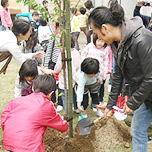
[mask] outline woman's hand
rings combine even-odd
[[[35,58],[42,58],[40,59],[44,58],[45,54],[46,53],[42,51],[38,51],[40,52],[33,53],[32,57]]]
[[[53,70],[45,68],[40,68],[40,69],[43,73],[51,75],[55,75],[55,72]]]

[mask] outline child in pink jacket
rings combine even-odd
[[[35,78],[33,82],[33,87],[34,93],[24,97],[21,97],[13,99],[7,104],[2,113],[1,118],[1,126],[4,133],[3,134],[3,141],[4,149],[9,151],[16,152],[44,152],[45,150],[43,140],[43,136],[45,131],[47,127],[53,128],[61,132],[66,132],[68,129],[68,125],[67,121],[61,119],[60,115],[56,113],[55,109],[52,102],[50,100],[52,94],[56,89],[56,84],[55,80],[52,76],[48,75],[40,75]]]
[[[12,26],[13,25],[12,22],[10,14],[8,7],[9,5],[9,1],[7,0],[1,0],[1,5],[2,7],[0,11],[0,15],[2,24],[2,31],[6,30],[10,30],[10,29]]]

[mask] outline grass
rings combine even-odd
[[[14,88],[16,76],[17,76],[20,65],[13,59],[9,65],[8,70],[7,68],[7,73],[5,75],[1,74],[0,77],[0,113],[1,113],[3,109],[10,99],[14,98]],[[129,152],[131,151],[131,147],[127,149],[122,146],[120,146],[118,147],[112,148],[108,147],[105,149],[103,149],[99,152]],[[96,119],[97,117],[93,111],[89,108],[88,107],[88,112],[89,118],[90,116],[92,120]],[[74,113],[73,118],[74,116],[73,122],[73,126],[75,127],[77,123],[78,117],[79,115]],[[150,152],[152,148],[152,144],[148,145],[148,152]],[[107,101],[108,95],[107,91],[105,94],[104,100]],[[0,130],[0,142],[2,139],[2,130]],[[7,152],[5,151],[1,149],[0,148],[0,152]],[[63,113],[64,112],[61,112],[61,116]]]

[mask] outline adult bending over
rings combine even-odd
[[[5,73],[6,71],[6,69],[10,61],[12,56],[21,64],[27,59],[34,57],[41,57],[45,54],[43,52],[39,52],[26,54],[21,53],[21,51],[18,45],[18,41],[19,42],[22,40],[28,40],[29,37],[31,33],[31,29],[30,22],[26,21],[27,20],[17,19],[13,24],[12,31],[1,31],[0,34],[0,61],[2,61],[6,59],[8,56],[8,61],[0,71],[0,73]]]
[[[147,152],[147,129],[152,121],[152,60],[152,33],[148,30],[144,28],[142,21],[140,17],[136,17],[131,19],[124,18],[124,11],[122,7],[118,3],[113,1],[111,4],[110,8],[104,7],[99,7],[93,10],[89,17],[89,23],[94,33],[97,34],[98,38],[104,40],[109,46],[110,44],[116,60],[115,71],[113,77],[112,87],[111,92],[109,96],[108,103],[105,110],[104,117],[108,119],[109,117],[107,114],[112,108],[116,104],[117,98],[122,88],[123,80],[125,78],[131,87],[132,91],[130,97],[126,103],[124,107],[124,114],[129,114],[134,111],[134,114],[131,126],[132,140],[133,147],[132,152]]]

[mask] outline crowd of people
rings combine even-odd
[[[150,125],[152,121],[152,97],[151,93],[152,73],[151,64],[152,47],[151,18],[140,14],[140,8],[144,5],[143,1],[137,3],[133,15],[137,17],[130,19],[125,18],[123,7],[118,4],[117,0],[110,0],[107,7],[102,6],[94,8],[91,0],[84,2],[84,7],[77,8],[71,7],[71,51],[73,102],[73,111],[77,113],[83,112],[83,117],[87,118],[87,108],[89,105],[89,93],[91,98],[91,107],[97,116],[108,119],[112,116],[108,114],[116,104],[118,97],[122,91],[125,82],[129,87],[129,97],[124,106],[124,114],[133,115],[131,126],[133,152],[147,152],[147,129]],[[67,121],[63,120],[57,112],[61,111],[65,108],[64,81],[64,72],[62,66],[62,51],[57,45],[60,40],[59,22],[57,22],[51,27],[49,16],[45,19],[37,12],[33,10],[27,13],[16,15],[17,19],[12,23],[8,7],[9,5],[9,0],[1,0],[2,9],[0,13],[2,24],[2,30],[0,33],[0,61],[7,60],[0,72],[5,74],[12,57],[14,57],[21,65],[18,75],[15,82],[14,95],[16,97],[8,102],[1,115],[1,124],[3,132],[3,144],[5,149],[11,152],[19,151],[32,152],[44,152],[43,136],[47,127],[53,128],[61,132],[65,132],[69,129]],[[110,80],[109,82],[112,87],[110,91],[108,102],[103,107],[104,87],[108,74],[110,74]],[[84,49],[80,48],[78,40],[81,30],[85,35],[87,42]],[[48,1],[45,0],[41,3],[49,15]],[[18,19],[18,17],[27,17],[29,21],[22,19]],[[67,93],[68,91],[68,78],[66,75],[67,85]],[[56,89],[58,89],[58,93],[63,95],[57,96]],[[53,107],[57,101],[57,109]],[[54,33],[55,37],[50,36]],[[104,113],[100,110],[105,109]],[[68,55],[65,51],[65,57]],[[65,73],[68,73],[66,67]],[[69,102],[67,100],[67,108]]]

